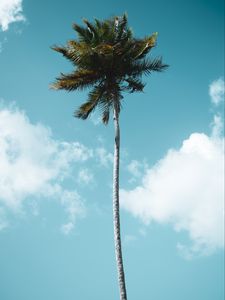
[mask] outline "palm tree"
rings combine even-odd
[[[119,166],[120,144],[120,137],[119,118],[123,96],[122,93],[126,92],[130,93],[143,91],[144,85],[141,79],[142,75],[148,75],[155,71],[159,72],[164,70],[168,66],[162,62],[162,58],[158,58],[150,59],[145,57],[156,44],[157,32],[142,39],[134,38],[131,30],[128,26],[127,17],[125,13],[122,17],[115,17],[102,21],[96,19],[91,23],[84,18],[84,26],[74,24],[73,27],[78,36],[78,40],[69,40],[66,46],[54,46],[52,49],[62,54],[74,65],[74,71],[69,74],[61,74],[52,85],[51,87],[57,90],[63,89],[69,91],[82,90],[90,87],[87,101],[84,103],[75,111],[74,116],[86,120],[96,108],[100,109],[103,123],[108,124],[111,111],[113,115],[115,131],[114,161],[113,174],[113,213],[114,229],[115,249],[117,265],[120,296],[121,300],[127,300],[124,270],[123,265],[120,230],[119,193]]]

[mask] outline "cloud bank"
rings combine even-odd
[[[86,186],[89,188],[95,184],[93,171],[86,164],[87,161],[98,166],[106,168],[112,163],[112,154],[103,147],[93,149],[85,146],[79,142],[67,142],[54,139],[51,129],[41,123],[33,124],[29,119],[25,113],[14,106],[5,106],[4,102],[0,103],[0,231],[10,225],[7,216],[8,212],[16,214],[24,211],[26,204],[34,205],[34,214],[38,214],[38,201],[41,199],[55,199],[64,209],[67,215],[67,222],[60,227],[63,234],[69,234],[74,228],[77,218],[85,215],[85,208],[84,201],[79,194],[77,190],[71,190],[66,188],[69,182],[77,184],[77,188]]]
[[[71,164],[75,162],[80,163],[85,161],[92,157],[92,151],[78,142],[70,143],[55,140],[50,129],[42,124],[32,124],[25,114],[25,113],[15,108],[2,108],[0,111],[0,220],[0,228],[6,227],[6,221],[2,219],[7,210],[16,213],[22,210],[25,204],[30,198],[35,199],[52,197],[58,199],[68,213],[69,222],[74,226],[76,217],[80,215],[83,209],[83,203],[81,198],[76,191],[71,191],[64,188],[63,183],[71,174]]]
[[[3,31],[7,31],[9,27],[10,24],[14,22],[24,21],[25,19],[24,15],[22,13],[22,0],[0,0],[0,27],[2,30]]]
[[[183,231],[187,232],[192,243],[189,246],[178,243],[177,247],[186,258],[190,258],[194,255],[205,254],[210,254],[224,246],[224,139],[221,135],[223,123],[219,115],[215,115],[211,135],[196,132],[191,134],[186,140],[184,140],[180,149],[169,149],[166,155],[151,168],[147,169],[142,178],[142,183],[131,190],[120,189],[120,192],[122,208],[134,215],[147,225],[153,222],[172,225],[175,231]]]

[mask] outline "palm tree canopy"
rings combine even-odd
[[[68,91],[80,90],[91,88],[86,102],[79,107],[75,112],[75,116],[82,119],[86,119],[94,110],[97,106],[101,109],[103,123],[107,124],[109,120],[110,111],[115,103],[120,111],[122,96],[123,92],[133,93],[143,91],[144,85],[141,79],[142,75],[148,75],[154,71],[160,72],[169,66],[163,63],[161,57],[152,59],[146,57],[152,48],[156,45],[157,33],[155,33],[142,39],[134,38],[131,30],[128,26],[127,17],[125,13],[122,17],[116,17],[102,21],[96,19],[92,24],[84,18],[84,26],[74,24],[73,28],[76,32],[78,36],[77,40],[69,40],[66,46],[54,46],[52,49],[63,54],[74,66],[74,71],[69,74],[61,74],[52,85],[51,87],[55,89],[64,89]]]

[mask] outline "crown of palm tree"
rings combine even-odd
[[[113,105],[117,105],[120,112],[122,93],[126,92],[130,93],[143,91],[144,85],[141,79],[142,75],[148,75],[154,71],[161,72],[169,65],[163,64],[161,57],[153,59],[145,58],[151,49],[156,45],[157,33],[155,33],[142,39],[134,38],[131,30],[128,26],[126,13],[121,17],[116,17],[102,21],[96,19],[92,24],[85,19],[83,21],[85,26],[74,24],[73,27],[78,35],[78,40],[69,40],[66,46],[54,46],[52,49],[63,54],[66,58],[72,62],[75,68],[73,72],[69,74],[61,74],[52,85],[51,87],[55,89],[64,89],[69,91],[80,90],[87,88],[91,88],[87,101],[76,110],[74,115],[79,118],[86,119],[98,106],[101,110],[103,123],[108,124],[110,112]]]

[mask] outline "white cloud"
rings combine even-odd
[[[102,122],[102,118],[103,117],[99,116],[99,114],[95,112],[91,115],[90,119],[92,123],[96,126],[100,125]]]
[[[74,224],[73,222],[69,222],[65,224],[64,223],[61,227],[61,230],[64,235],[69,235],[74,228]]]
[[[224,101],[224,89],[225,91],[224,84],[224,80],[221,78],[219,78],[211,83],[209,87],[209,93],[211,98],[211,102],[216,105],[217,105]]]
[[[127,168],[130,173],[135,177],[138,177],[142,175],[141,170],[140,170],[142,166],[142,164],[136,160],[132,160],[128,165]]]
[[[99,160],[100,164],[105,167],[107,167],[111,164],[113,163],[113,157],[112,153],[108,152],[107,151],[104,147],[101,147],[96,149],[96,155]]]
[[[87,168],[83,168],[85,169],[80,170],[78,174],[78,182],[81,183],[86,184],[86,185],[91,183],[92,181],[93,183],[93,175],[89,169]]]
[[[3,31],[4,31],[8,30],[10,22],[11,23],[20,21],[24,21],[25,19],[24,15],[22,13],[22,0],[0,0],[0,26]]]
[[[219,115],[221,114],[216,114],[215,116],[214,114],[214,118],[213,121],[211,125],[212,127],[212,136],[217,137],[219,137],[223,135],[223,131],[224,123],[221,116]]]
[[[61,227],[61,231],[66,235],[68,235],[74,228],[77,217],[77,216],[82,217],[80,216],[84,216],[85,212],[84,205],[78,193],[77,192],[65,191],[62,193],[61,202],[65,209],[68,215],[68,222],[62,225]]]
[[[148,167],[147,163],[145,161],[141,162],[136,160],[131,160],[131,161],[126,167],[127,171],[133,176],[127,181],[130,183],[134,183],[138,181],[136,180],[139,180],[146,171],[146,170]]]
[[[91,150],[78,142],[71,143],[58,141],[54,139],[49,128],[41,124],[32,124],[25,114],[25,113],[15,108],[6,108],[3,106],[0,110],[0,204],[4,211],[9,210],[15,212],[22,210],[25,202],[30,198],[35,199],[49,197],[59,199],[69,215],[70,222],[75,222],[75,216],[81,214],[82,201],[75,191],[69,191],[63,188],[63,180],[67,178],[71,175],[73,163],[83,162],[90,158],[93,154]]]
[[[223,238],[224,234],[223,224],[224,220],[223,193],[224,176],[223,171],[223,147],[224,139],[218,136],[221,121],[217,115],[213,129],[213,135],[209,136],[203,133],[192,133],[188,139],[184,140],[180,150],[170,149],[164,158],[160,160],[157,164],[148,170],[143,177],[142,184],[131,190],[120,190],[121,204],[123,208],[137,217],[146,225],[153,221],[160,223],[168,223],[172,225],[176,231],[184,230],[188,233],[193,245],[189,247],[184,245],[178,244],[178,250],[185,252],[186,257],[196,254],[208,254],[222,247],[224,242]]]

